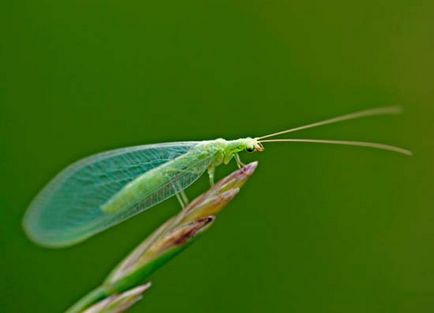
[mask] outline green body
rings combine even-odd
[[[147,206],[147,202],[155,202],[150,192],[159,188],[167,184],[168,189],[174,189],[178,193],[183,190],[183,186],[171,185],[170,180],[179,173],[187,173],[193,176],[201,175],[203,171],[201,166],[197,166],[198,162],[202,164],[206,163],[210,177],[213,177],[214,168],[222,164],[228,164],[236,154],[255,144],[257,140],[250,138],[241,139],[228,141],[223,139],[219,139],[200,142],[188,152],[170,161],[143,174],[129,183],[116,194],[105,204],[101,208],[104,212],[113,213],[118,212],[132,203],[137,203],[141,202],[143,206]]]
[[[100,153],[83,159],[71,165],[58,174],[33,200],[24,219],[24,227],[30,238],[43,245],[60,247],[75,243],[148,209],[176,195],[183,207],[189,202],[183,191],[196,181],[207,169],[211,185],[214,185],[214,169],[222,164],[228,164],[234,157],[239,168],[243,166],[238,153],[242,151],[259,152],[265,150],[261,143],[278,142],[298,142],[345,145],[375,148],[410,155],[411,151],[399,147],[378,143],[357,141],[296,138],[272,138],[277,136],[319,126],[370,116],[397,114],[400,110],[396,107],[385,107],[356,112],[254,138],[244,138],[233,140],[218,139],[206,141],[164,143],[122,148]]]
[[[177,194],[183,206],[187,202],[183,191],[196,181],[207,170],[212,184],[215,167],[228,162],[235,156],[237,163],[241,166],[237,153],[245,149],[251,151],[258,144],[255,139],[246,138],[229,141],[219,139],[206,141],[162,143],[122,148],[99,153],[80,160],[70,165],[54,177],[40,192],[31,203],[24,219],[24,227],[30,238],[42,245],[52,247],[62,247],[74,244],[123,221],[160,203]]]

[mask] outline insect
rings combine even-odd
[[[364,117],[399,113],[399,107],[385,107],[357,112],[255,138],[244,138],[233,140],[218,139],[203,141],[154,144],[123,148],[97,154],[83,159],[67,167],[49,182],[31,203],[24,218],[23,224],[26,232],[33,241],[44,246],[53,247],[70,246],[125,220],[173,196],[177,196],[183,206],[188,202],[184,190],[197,180],[204,172],[208,172],[210,183],[214,184],[214,171],[220,164],[228,164],[233,158],[239,167],[243,166],[239,154],[244,151],[251,152],[263,152],[265,144],[276,142],[299,142],[346,145],[375,148],[410,155],[411,151],[398,147],[370,142],[291,138],[283,139],[275,139],[276,136],[325,125]]]

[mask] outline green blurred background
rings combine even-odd
[[[398,104],[406,111],[401,117],[380,117],[306,131],[298,137],[370,140],[411,147],[415,154],[412,158],[386,152],[334,146],[298,144],[269,145],[263,154],[243,155],[244,161],[259,160],[259,169],[234,202],[225,210],[207,235],[153,276],[154,287],[132,312],[408,312],[434,312],[434,172],[432,162],[434,158],[434,2],[393,0],[343,1],[212,1],[196,0],[174,1],[93,1],[6,1],[0,3],[0,312],[60,312],[103,279],[110,269],[153,229],[179,209],[175,198],[75,247],[52,251],[32,244],[21,231],[21,218],[33,196],[55,173],[74,160],[110,148],[157,142],[254,136],[361,109]],[[188,192],[191,197],[207,187],[206,177]],[[219,178],[236,167],[232,165],[218,170]]]

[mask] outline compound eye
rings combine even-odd
[[[251,147],[247,147],[246,150],[246,151],[250,153],[255,151],[255,147],[253,146],[249,146]]]

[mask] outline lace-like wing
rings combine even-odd
[[[186,155],[198,142],[180,142],[123,148],[94,155],[72,164],[57,175],[37,196],[31,204],[24,219],[24,228],[31,239],[40,244],[47,246],[58,247],[70,245],[83,240],[144,210],[172,196],[178,191],[186,188],[198,178],[206,169],[210,161],[205,157],[186,158],[184,162],[171,162],[176,159]],[[110,214],[103,210],[104,206],[117,201],[118,209]],[[126,186],[136,185],[138,194],[131,194]],[[156,172],[165,175],[160,177],[154,177]],[[178,163],[176,167],[168,166],[172,163]],[[152,179],[147,182],[144,178],[148,176]]]

